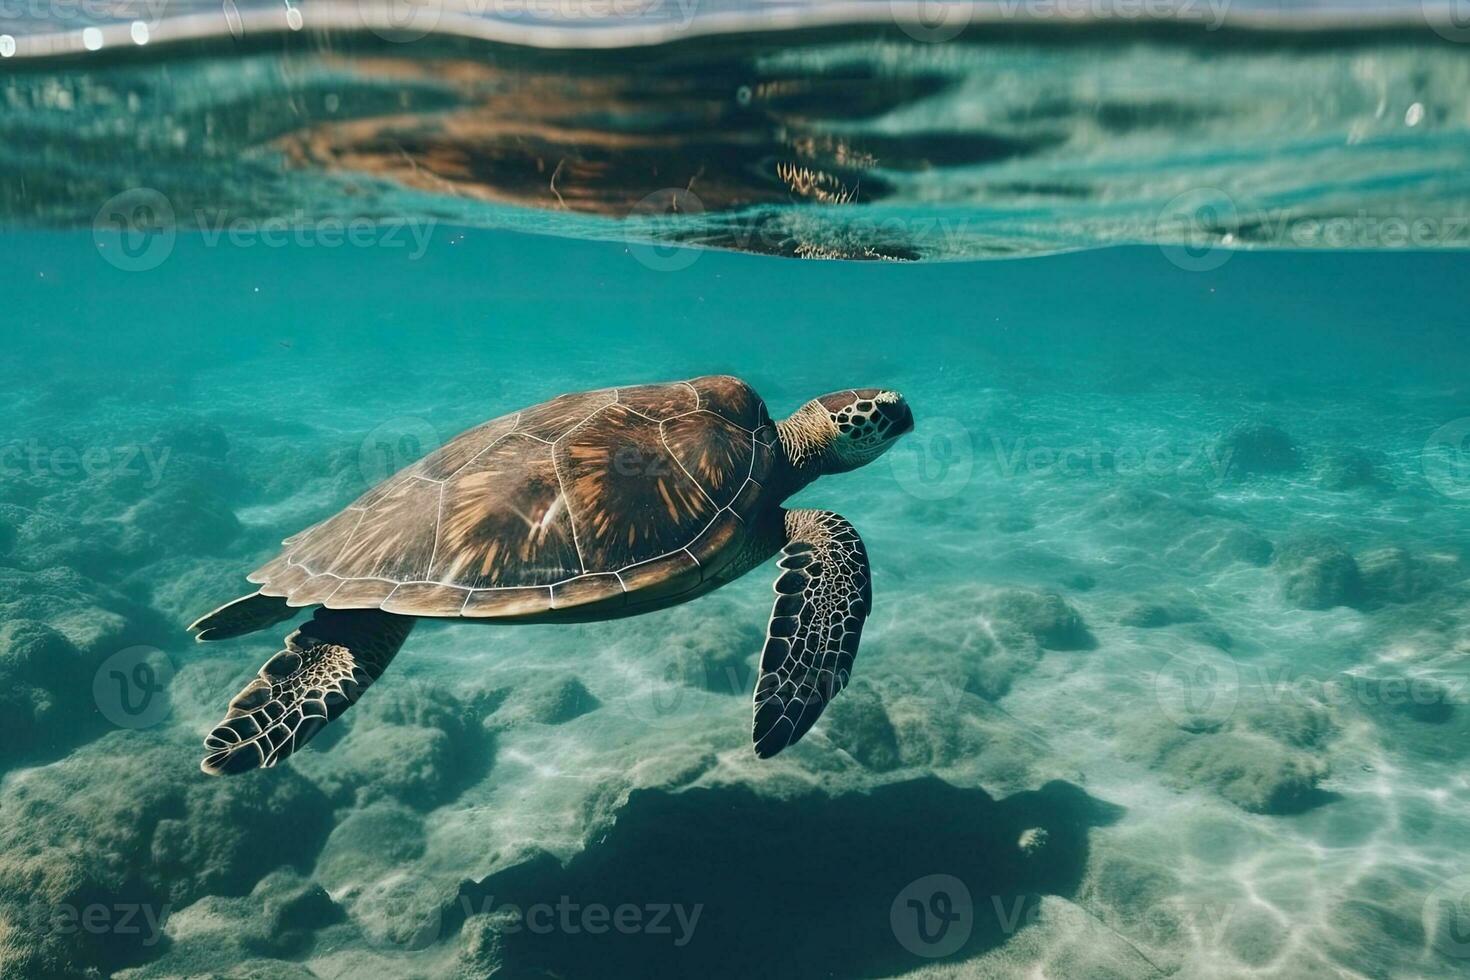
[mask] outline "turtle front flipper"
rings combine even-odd
[[[767,759],[803,738],[830,701],[847,685],[863,626],[871,608],[871,576],[865,547],[855,528],[837,513],[815,510],[794,510],[785,512],[787,543],[777,564],[783,571],[775,584],[776,596],[754,696],[753,742],[757,755]]]
[[[208,752],[200,767],[209,774],[234,773],[273,766],[306,743],[316,732],[350,706],[381,675],[412,629],[415,619],[374,610],[322,610],[286,638],[285,645],[232,700],[225,716],[203,741]]]

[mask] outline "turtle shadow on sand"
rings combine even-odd
[[[1035,919],[1041,895],[1074,895],[1085,871],[1090,828],[1115,822],[1123,811],[1062,780],[997,801],[983,790],[958,788],[932,777],[832,797],[818,791],[778,800],[741,786],[633,793],[610,833],[565,865],[545,854],[480,881],[464,883],[445,926],[495,932],[493,937],[466,938],[471,945],[495,949],[495,974],[516,977],[642,975],[724,977],[890,976],[940,959],[964,959],[1000,945]],[[967,890],[973,915],[957,919]]]

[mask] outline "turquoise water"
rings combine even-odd
[[[1184,116],[1133,89],[1131,118],[1084,101],[1017,125],[1063,134],[1042,150],[1060,168],[1099,175],[1085,194],[1015,189],[981,206],[1015,161],[975,159],[979,131],[911,127],[915,104],[944,118],[969,100],[848,76],[836,92],[809,89],[831,72],[830,50],[811,55],[782,118],[823,131],[865,94],[883,104],[843,138],[917,163],[892,187],[910,221],[882,232],[840,216],[881,202],[759,201],[778,157],[758,140],[701,203],[738,223],[754,213],[809,233],[780,248],[675,248],[710,229],[665,210],[653,229],[617,225],[651,184],[646,159],[584,152],[579,211],[546,206],[508,146],[464,131],[409,154],[440,174],[476,158],[479,191],[405,188],[366,150],[339,169],[289,160],[298,131],[272,93],[358,106],[373,125],[314,145],[334,161],[374,143],[396,61],[324,87],[316,55],[55,64],[7,76],[5,174],[0,271],[8,350],[0,378],[0,976],[461,977],[1433,977],[1470,975],[1470,566],[1470,379],[1465,251],[1449,232],[1465,209],[1465,56],[1447,43],[1396,53],[1373,39],[1307,51],[1233,46],[1217,86],[1187,93],[1217,108]],[[745,378],[780,419],[819,393],[865,385],[903,391],[918,427],[870,466],[817,480],[791,503],[840,511],[864,535],[875,599],[850,684],[801,743],[766,761],[750,752],[750,700],[776,572],[771,562],[699,601],[606,624],[513,627],[424,622],[362,701],[279,768],[219,779],[199,773],[200,740],[288,628],[196,645],[183,627],[249,587],[243,577],[297,532],[471,425],[569,391],[719,373]],[[1170,49],[1147,44],[1047,49],[1081,89],[1130,57],[1168,78]],[[566,144],[606,146],[624,79],[606,101],[533,119]],[[981,45],[923,49],[975,85],[975,65],[1007,58]],[[1320,86],[1291,104],[1240,82],[1275,72]],[[1008,105],[1045,103],[1030,55],[1013,63]],[[962,215],[975,233],[945,252],[917,221]],[[1161,202],[1181,195],[1191,234],[1157,234]],[[534,65],[503,68],[540,86],[536,107],[567,83]],[[1122,173],[1115,140],[1146,140],[1156,151]],[[1398,243],[1392,222],[1428,221],[1439,237]],[[694,139],[663,161],[733,158]],[[151,98],[174,100],[174,112],[116,127]],[[393,122],[400,134],[435,116],[424,103]],[[1104,118],[1137,121],[1132,138],[1092,130]],[[1060,251],[1000,261],[925,260]],[[892,58],[891,36],[864,57]]]
[[[1219,24],[1136,23],[1126,18],[1044,24],[1004,19],[959,35],[909,25],[712,36],[676,34],[677,43],[608,51],[507,47],[468,37],[431,35],[406,43],[390,30],[314,34],[266,29],[232,38],[211,13],[214,36],[143,45],[94,36],[101,49],[60,58],[13,58],[0,127],[0,213],[10,225],[33,228],[77,227],[130,236],[137,256],[112,255],[135,269],[150,265],[149,244],[181,231],[211,240],[257,239],[274,228],[396,221],[404,244],[428,224],[443,223],[652,245],[682,243],[785,257],[893,261],[1018,257],[1115,244],[1167,244],[1191,263],[1217,249],[1465,250],[1470,239],[1470,60],[1456,30],[1429,27],[1416,3],[1398,26],[1330,32],[1254,30],[1250,10],[1224,6]]]

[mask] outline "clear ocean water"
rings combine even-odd
[[[1437,977],[1470,975],[1470,256],[1470,61],[1454,20],[1401,8],[1238,8],[1242,26],[1095,21],[1062,29],[970,12],[961,31],[868,8],[774,8],[769,15],[842,21],[781,33],[740,5],[699,11],[687,36],[654,31],[659,9],[523,48],[536,18],[445,19],[415,38],[401,20],[349,31],[344,7],[270,7],[172,7],[137,40],[134,11],[30,9],[4,22],[14,61],[0,62],[0,290],[8,354],[0,368],[0,977]],[[606,623],[525,626],[424,622],[364,699],[280,767],[218,779],[199,772],[200,741],[289,627],[201,646],[184,631],[299,531],[474,424],[568,391],[709,374],[745,378],[780,419],[817,394],[864,385],[903,391],[917,428],[869,466],[812,483],[791,504],[840,511],[863,533],[875,601],[851,683],[801,743],[768,761],[750,752],[751,691],[771,603],[772,562],[694,603]]]

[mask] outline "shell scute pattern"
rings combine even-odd
[[[437,517],[442,491],[442,485],[415,477],[402,482],[374,506],[358,513],[360,519],[335,556],[319,565],[304,556],[295,562],[318,572],[326,572],[345,578],[376,578],[402,582],[420,578],[433,557],[437,528]]]
[[[614,406],[569,434],[557,447],[557,460],[578,532],[579,545],[588,570],[612,571],[666,554],[683,546],[714,518],[718,509],[697,481],[680,466],[661,437],[659,426],[621,406]]]
[[[689,383],[643,385],[618,389],[618,403],[655,421],[661,422],[698,409],[700,397],[698,391]]]
[[[349,579],[343,581],[339,587],[330,597],[332,608],[345,609],[360,609],[381,608],[398,587],[398,583],[377,579]]]
[[[476,426],[371,490],[342,512],[286,540],[282,554],[249,576],[266,595],[284,596],[291,605],[325,604],[328,608],[378,608],[411,616],[518,617],[591,603],[620,604],[633,592],[641,601],[694,588],[738,553],[743,520],[760,504],[762,486],[774,465],[775,432],[760,396],[735,377],[713,377],[572,394]]]
[[[617,402],[616,388],[589,392],[563,395],[522,412],[516,431],[547,442],[552,442],[595,415],[600,410]]]
[[[501,439],[515,430],[520,421],[520,414],[516,413],[483,423],[468,430],[409,468],[410,473],[425,479],[446,481],[460,471],[480,454],[495,446]]]
[[[515,432],[479,456],[447,481],[439,517],[439,543],[426,579],[470,589],[552,584],[582,573],[572,523],[561,487],[551,446]]]
[[[753,450],[752,434],[717,414],[701,410],[661,423],[661,436],[670,453],[716,507],[728,506],[749,475]]]
[[[717,375],[693,379],[687,383],[699,393],[700,407],[719,414],[742,428],[752,431],[771,421],[763,401],[748,384],[733,376]]]

